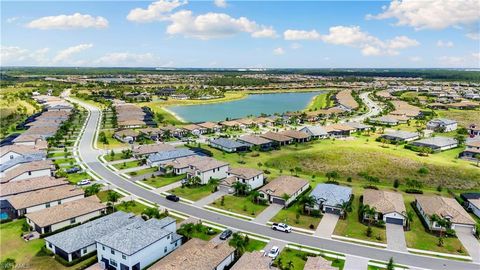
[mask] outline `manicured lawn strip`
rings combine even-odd
[[[102,202],[107,202],[108,200],[108,192],[110,191],[106,190],[103,190],[96,194],[96,195],[100,200]],[[119,193],[121,199],[122,198],[124,197],[124,196],[120,194]]]
[[[158,168],[155,167],[149,168],[138,170],[139,171],[129,172],[128,175],[133,176],[140,176],[146,174],[153,173],[158,171]]]
[[[97,145],[99,148],[106,149],[111,149],[128,146],[128,144],[121,142],[113,137],[114,131],[113,129],[102,129],[104,130],[100,130],[100,132],[102,131],[104,132],[108,142],[108,144],[104,144],[100,141],[98,139],[97,144]]]
[[[67,174],[67,178],[70,183],[72,184],[76,184],[80,181],[86,179],[91,179],[91,177],[88,173],[84,172],[80,172],[82,173],[77,173]]]
[[[314,97],[307,107],[306,110],[310,110],[314,111],[330,107],[332,102],[331,101],[329,98],[331,94],[330,92],[326,92],[318,95]]]
[[[49,158],[57,157],[61,157],[64,158],[66,154],[69,156],[73,155],[69,152],[65,152],[61,151],[63,152],[50,153],[46,156]]]
[[[65,159],[57,159],[52,162],[57,165],[65,163],[69,163],[71,165],[76,163],[76,160],[73,158],[69,158]]]
[[[245,246],[245,251],[250,252],[263,250],[265,247],[267,243],[265,242],[250,238],[249,237],[249,241],[246,247]]]
[[[444,238],[444,246],[442,247],[438,246],[438,237],[426,231],[419,216],[415,214],[414,217],[413,222],[411,225],[411,230],[405,232],[406,243],[408,247],[418,249],[439,252],[462,255],[468,255],[468,253],[461,243],[458,238]],[[410,203],[414,200],[414,195],[404,195],[404,199],[406,206],[407,211],[414,211],[414,210]],[[464,252],[457,252],[461,250]]]
[[[254,217],[261,213],[268,205],[263,205],[257,204],[252,201],[250,197],[243,197],[226,195],[224,198],[224,206],[221,205],[221,198],[218,199],[211,204],[210,205],[214,207],[248,216]]]
[[[132,168],[140,166],[140,161],[135,160],[133,161],[125,162],[112,165],[114,167],[120,170]]]
[[[372,237],[367,237],[366,232],[368,226],[363,224],[359,221],[358,213],[359,205],[360,205],[359,200],[361,193],[357,193],[354,198],[352,202],[352,211],[348,213],[346,219],[339,219],[335,228],[334,233],[336,235],[342,236],[364,240],[369,241],[382,243],[386,243],[386,230],[383,228],[379,228],[372,225]],[[376,238],[380,235],[380,239]]]
[[[215,186],[211,185],[207,184],[208,185],[201,185],[197,187],[180,187],[170,190],[169,192],[174,194],[182,198],[184,198],[189,200],[196,201],[211,194]]]
[[[119,151],[118,152],[114,152],[114,156],[112,157],[110,153],[110,152],[106,155],[104,157],[105,160],[111,162],[111,161],[115,161],[125,159],[124,155]]]
[[[152,178],[148,178],[145,180],[141,180],[145,183],[149,185],[157,188],[165,186],[179,181],[185,178],[185,174],[181,174],[183,175],[167,176],[157,176]]]
[[[291,261],[293,263],[293,267],[289,269],[303,269],[307,260],[307,257],[315,257],[316,255],[302,251],[292,249],[288,248],[285,248],[280,254],[274,262],[274,264],[278,266],[278,262],[280,258],[282,266],[287,267],[289,262]],[[337,260],[328,258],[324,258],[327,259],[325,260],[332,261],[332,266],[337,267],[341,270],[343,269],[345,261],[343,260]]]
[[[126,205],[128,204],[117,203],[116,202],[115,207],[117,211],[121,211],[133,213],[137,215],[141,215],[144,209],[148,207],[138,202],[133,201],[133,205],[131,206]]]
[[[310,226],[311,225],[315,226],[313,230],[316,229],[321,219],[320,217],[315,217],[301,214],[302,206],[296,202],[286,209],[283,209],[276,215],[270,220],[273,222],[279,222],[288,224],[292,226],[307,229],[311,229]],[[299,214],[299,220],[296,219],[297,214]]]

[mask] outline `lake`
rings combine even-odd
[[[289,111],[296,111],[303,110],[315,96],[325,92],[326,91],[317,91],[313,92],[278,93],[266,94],[251,94],[242,99],[228,102],[195,105],[171,106],[166,108],[187,122],[222,121],[227,118],[234,119],[246,117],[251,115],[258,116],[263,113],[270,115],[276,113],[283,113]]]

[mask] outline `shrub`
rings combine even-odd
[[[419,174],[425,175],[429,173],[429,172],[428,168],[424,167],[421,167],[418,171]]]
[[[400,185],[400,183],[398,179],[395,179],[393,185],[394,188],[398,188]]]
[[[309,227],[312,231],[315,227],[313,224],[310,224]]]
[[[330,184],[339,185],[339,182],[334,180],[329,180],[324,183]]]
[[[368,226],[366,230],[366,235],[367,237],[371,237],[373,232],[372,228],[369,226]]]
[[[378,190],[379,188],[377,186],[373,185],[366,185],[362,187],[365,189],[371,189]]]
[[[269,170],[265,169],[264,172],[266,174],[270,174],[271,172]]]
[[[405,192],[411,194],[423,194],[423,191],[418,189],[410,188],[408,189],[406,189]]]
[[[256,157],[260,156],[260,154],[256,152],[251,154],[252,157]]]

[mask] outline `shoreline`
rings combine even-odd
[[[172,116],[177,120],[180,122],[181,122],[185,124],[190,123],[184,120],[186,119],[184,119],[174,112],[170,110],[166,107],[161,107],[161,109]]]

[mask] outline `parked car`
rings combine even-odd
[[[278,256],[279,252],[279,247],[277,246],[273,246],[270,250],[268,254],[268,257],[273,258],[271,259],[275,259]]]
[[[225,240],[229,238],[232,234],[233,233],[230,229],[226,229],[228,230],[223,231],[220,236],[221,241],[222,240]]]
[[[76,184],[79,186],[83,186],[88,185],[92,182],[88,179],[85,179],[80,181]]]
[[[171,195],[167,195],[166,198],[166,199],[171,201],[176,202],[180,201],[180,198],[177,196],[173,194],[169,194]]]
[[[68,169],[67,168],[66,173],[71,174],[76,173],[81,171],[82,170],[78,167],[73,167]]]
[[[273,223],[272,225],[272,229],[275,230],[276,230],[289,233],[292,231],[291,227],[286,224],[282,223]]]

